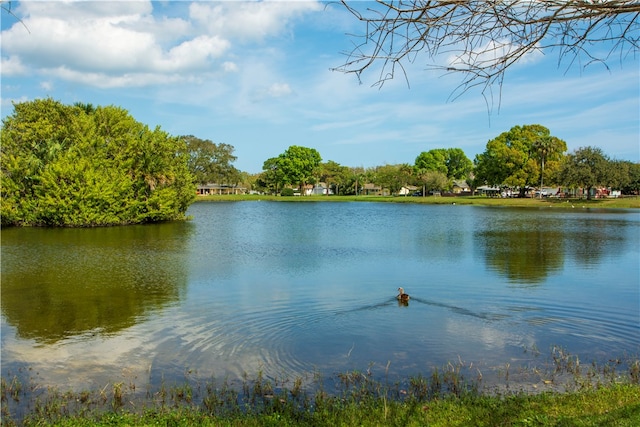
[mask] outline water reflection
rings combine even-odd
[[[110,334],[133,325],[148,313],[180,299],[184,294],[187,278],[187,266],[184,250],[192,224],[168,223],[154,226],[138,226],[91,229],[7,229],[2,231],[2,292],[1,309],[6,322],[14,326],[19,337],[42,343],[52,343],[67,337],[81,335]]]
[[[512,282],[530,284],[542,283],[551,272],[560,270],[564,262],[564,240],[562,233],[550,232],[532,227],[532,230],[487,230],[476,234],[476,240],[481,248],[488,268],[502,274]]]
[[[584,267],[600,263],[603,256],[612,257],[626,249],[625,233],[620,233],[620,227],[626,226],[629,222],[584,216],[576,217],[576,221],[567,221],[567,217],[560,217],[556,214],[538,211],[520,212],[514,215],[514,210],[498,209],[491,223],[482,223],[473,238],[478,252],[482,254],[488,268],[507,278],[510,282],[525,285],[534,285],[544,282],[550,274],[561,271],[564,267],[567,255]]]
[[[589,218],[576,221],[575,226],[568,231],[565,237],[567,241],[567,252],[576,263],[585,267],[597,265],[601,261],[603,257],[614,258],[626,249],[628,242],[620,231],[629,225],[624,221],[622,221]]]

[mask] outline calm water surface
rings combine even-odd
[[[637,211],[522,209],[370,203],[202,202],[190,207],[193,222],[95,229],[2,229],[1,350],[3,376],[27,369],[42,384],[75,388],[94,387],[121,380],[154,385],[164,381],[182,381],[185,375],[234,379],[262,371],[268,378],[316,373],[327,375],[375,366],[400,376],[424,373],[457,359],[485,367],[527,364],[535,348],[544,354],[557,345],[587,361],[640,355],[640,216]],[[399,285],[412,296],[408,306],[399,305],[394,296]]]

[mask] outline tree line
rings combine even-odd
[[[419,153],[413,164],[387,164],[368,168],[343,166],[332,160],[323,162],[317,149],[293,145],[279,155],[264,161],[262,173],[252,175],[238,170],[233,164],[236,160],[233,146],[191,136],[172,136],[157,127],[153,129],[137,121],[124,109],[113,106],[102,107],[79,103],[68,106],[49,98],[14,104],[14,113],[3,120],[1,132],[0,165],[2,176],[0,213],[3,225],[54,226],[98,226],[142,223],[184,219],[187,208],[193,202],[198,184],[214,183],[245,188],[263,193],[280,194],[286,189],[297,188],[301,191],[310,184],[324,183],[334,194],[348,195],[361,194],[365,184],[373,184],[395,195],[402,187],[417,186],[424,192],[450,190],[455,180],[464,180],[472,190],[482,185],[507,186],[521,191],[544,184],[589,190],[599,186],[620,190],[624,194],[638,194],[640,190],[640,163],[611,159],[598,147],[582,147],[568,154],[566,143],[539,124],[516,126],[488,142],[485,150],[471,161],[460,148],[439,148]]]
[[[543,126],[534,124],[514,127],[487,142],[485,151],[479,154],[471,161],[460,148],[439,148],[421,152],[416,158],[414,164],[389,164],[367,168],[343,166],[333,161],[323,162],[317,150],[305,147],[292,146],[279,156],[265,160],[263,167],[263,172],[248,178],[245,184],[254,190],[278,195],[286,187],[296,187],[301,191],[306,184],[325,183],[333,194],[350,195],[361,194],[364,184],[371,183],[395,195],[402,187],[413,186],[420,188],[425,195],[433,191],[450,191],[456,181],[465,181],[472,192],[480,186],[507,187],[518,191],[522,197],[531,188],[547,186],[560,186],[575,190],[582,189],[589,199],[594,188],[605,187],[620,191],[624,194],[638,194],[640,190],[640,164],[629,161],[611,159],[598,147],[582,147],[568,154],[566,142],[554,136]]]

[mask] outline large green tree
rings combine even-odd
[[[447,158],[446,153],[446,149],[434,149],[420,153],[415,160],[414,168],[418,171],[439,172],[447,175],[448,171],[446,162]]]
[[[473,170],[473,163],[466,155],[462,149],[458,148],[447,148],[446,154],[447,176],[451,179],[466,179]]]
[[[282,174],[284,182],[298,186],[301,192],[306,184],[314,180],[316,171],[322,160],[318,151],[312,148],[293,145],[289,147],[286,151],[278,156],[277,167]]]
[[[523,195],[527,187],[537,185],[540,179],[543,161],[558,160],[566,149],[566,143],[561,139],[551,136],[549,130],[543,126],[536,124],[530,125],[516,126],[489,141],[484,152],[475,157],[475,176],[478,181],[491,185],[505,185],[520,189],[521,195]]]
[[[462,179],[467,178],[473,169],[473,163],[465,154],[463,150],[459,148],[439,148],[423,152],[418,155],[415,161],[414,168],[414,172],[420,185],[425,185],[425,177],[429,177],[429,186],[436,185],[433,189],[443,189],[448,186],[448,182],[445,183],[441,178],[433,174],[440,174],[444,176],[445,180]]]
[[[233,153],[235,149],[232,145],[222,143],[216,144],[209,140],[203,140],[191,135],[181,137],[185,142],[187,147],[189,168],[196,182],[203,184],[209,183],[228,184],[237,184],[241,179],[241,173],[232,164],[237,158]]]
[[[320,164],[318,170],[318,176],[321,182],[325,182],[329,187],[334,189],[334,194],[339,194],[344,192],[348,184],[350,184],[351,173],[349,168],[331,160]]]
[[[548,182],[550,177],[558,170],[563,153],[567,150],[566,143],[558,138],[547,135],[542,135],[532,143],[532,154],[539,161],[540,169],[540,189],[542,190],[545,181]],[[540,198],[544,194],[540,191]]]
[[[362,189],[367,180],[366,179],[366,171],[364,167],[360,166],[356,167],[348,167],[346,172],[345,181],[341,189],[341,194],[350,195],[359,195],[362,191]]]
[[[274,157],[266,160],[263,164],[263,171],[259,176],[256,181],[257,186],[263,191],[274,194],[277,194],[280,189],[285,185],[289,183],[286,178],[280,164],[280,157]]]
[[[621,184],[621,189],[624,194],[632,194],[636,195],[640,194],[640,163],[625,162],[627,163],[628,179]]]
[[[408,164],[396,164],[392,165],[385,165],[375,168],[375,174],[372,181],[384,189],[389,189],[391,194],[396,194],[400,189],[413,181],[413,168]]]
[[[433,191],[438,191],[450,188],[450,181],[445,174],[439,172],[427,171],[420,174],[420,182],[423,187],[423,197]]]
[[[632,180],[632,175],[634,164],[628,161],[614,160],[609,160],[608,164],[607,178],[604,184],[614,190],[622,190],[628,187]]]
[[[571,188],[583,188],[587,195],[587,199],[591,199],[591,189],[601,185],[607,185],[612,178],[611,176],[610,161],[600,148],[594,147],[582,147],[567,155],[560,172],[560,176],[564,185]]]
[[[192,175],[188,171],[185,144],[178,138],[172,137],[158,127],[153,130],[133,119],[126,110],[114,106],[96,107],[80,104],[70,106],[51,99],[40,99],[28,102],[14,104],[14,113],[3,120],[1,135],[0,165],[2,173],[2,200],[1,213],[3,225],[58,226],[94,226],[141,223],[182,219],[195,194]]]

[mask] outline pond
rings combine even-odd
[[[352,370],[377,369],[378,375],[400,377],[426,373],[451,361],[462,360],[490,371],[493,367],[527,365],[537,352],[544,354],[556,345],[588,362],[640,355],[640,214],[633,210],[498,208],[472,206],[345,202],[255,202],[197,202],[190,207],[191,221],[154,225],[88,229],[2,229],[1,345],[2,376],[27,371],[40,384],[74,389],[95,388],[116,381],[135,382],[139,387],[183,381],[186,375],[234,380],[260,372],[268,378],[303,376],[314,373],[329,377]],[[399,304],[395,296],[400,285],[412,297],[407,305]]]

